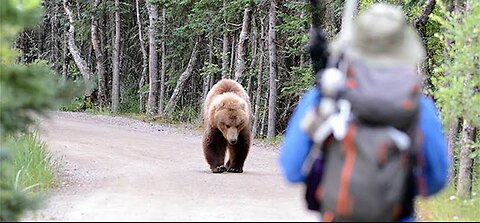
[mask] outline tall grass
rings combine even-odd
[[[15,172],[9,176],[13,179],[9,179],[15,186],[17,190],[21,190],[29,192],[41,192],[46,191],[54,186],[54,160],[51,155],[46,149],[46,144],[40,140],[35,133],[26,133],[28,134],[23,134],[13,137],[7,137],[4,147],[8,148],[13,158],[7,161],[11,164],[11,170]]]
[[[440,222],[466,222],[464,221],[476,222],[480,221],[480,185],[475,185],[472,191],[472,198],[464,199],[455,196],[455,191],[454,186],[450,185],[438,194],[426,199],[422,198],[417,200],[417,212],[419,216],[419,221]]]

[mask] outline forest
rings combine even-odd
[[[96,110],[115,114],[139,114],[181,122],[197,123],[201,117],[201,104],[209,89],[221,78],[231,78],[239,81],[246,89],[251,98],[253,114],[253,134],[258,139],[279,140],[284,133],[290,117],[305,90],[314,85],[315,75],[312,69],[310,56],[306,50],[312,21],[317,21],[325,32],[328,40],[332,40],[341,29],[344,0],[320,0],[318,11],[313,12],[309,1],[301,0],[69,0],[44,0],[42,4],[43,14],[38,24],[19,33],[14,45],[22,52],[18,60],[22,63],[48,63],[58,81],[66,80],[84,83],[86,87],[74,100],[63,106],[61,110],[76,111]],[[409,22],[419,32],[427,49],[427,59],[418,69],[423,75],[424,93],[433,98],[439,110],[453,163],[451,181],[459,197],[471,197],[473,188],[478,187],[480,172],[480,26],[480,2],[473,0],[388,0],[384,2],[400,5],[406,14]],[[379,1],[369,0],[358,0],[358,12]]]

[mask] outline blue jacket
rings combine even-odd
[[[429,196],[438,192],[447,184],[448,172],[450,161],[447,149],[447,144],[443,132],[441,123],[438,117],[438,112],[432,99],[423,95],[421,102],[420,109],[420,119],[419,123],[423,136],[423,154],[419,154],[423,161],[423,168],[417,173],[417,179],[421,179],[420,184],[422,188],[417,188],[416,193],[425,196]],[[304,182],[306,178],[302,169],[305,161],[310,151],[313,142],[300,124],[304,116],[313,106],[317,106],[321,97],[319,90],[315,87],[306,92],[300,101],[289,121],[280,151],[279,163],[284,176],[291,183],[295,183]]]

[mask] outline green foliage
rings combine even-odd
[[[174,110],[173,113],[170,117],[170,119],[174,122],[180,122],[193,123],[197,122],[200,115],[199,107],[197,106],[177,106],[177,109]]]
[[[25,131],[28,126],[35,121],[33,114],[42,114],[45,110],[58,107],[63,102],[64,96],[68,96],[71,94],[70,89],[64,88],[65,89],[57,88],[58,84],[55,80],[54,72],[42,61],[27,65],[19,64],[10,65],[5,63],[0,64],[0,121],[2,124],[0,127],[0,134],[4,133],[8,134],[18,130]]]
[[[16,38],[16,34],[26,27],[34,26],[39,20],[42,11],[40,7],[40,0],[3,0],[0,10],[0,139],[0,221],[17,221],[23,212],[36,206],[40,200],[37,196],[28,196],[25,191],[45,189],[49,187],[52,181],[53,172],[49,167],[49,159],[45,151],[45,146],[34,136],[28,133],[29,129],[39,115],[44,115],[45,111],[56,108],[63,102],[80,91],[70,83],[59,82],[50,68],[44,61],[37,61],[31,64],[14,64],[18,56],[18,51],[12,49],[12,45]]]
[[[84,110],[83,108],[85,107],[85,101],[83,97],[76,97],[76,98],[72,100],[67,103],[64,104],[60,109],[60,110],[65,111],[69,111],[76,112]]]
[[[281,94],[281,96],[298,97],[302,95],[303,95],[304,91],[309,88],[314,84],[314,79],[315,77],[312,70],[311,66],[307,66],[309,67],[292,67],[289,75],[291,78],[287,80],[286,81],[282,86],[280,90]]]
[[[279,17],[282,22],[278,24],[278,31],[281,36],[286,36],[287,40],[283,49],[285,56],[293,59],[303,57],[304,59],[304,65],[302,66],[296,63],[289,67],[287,71],[289,78],[283,81],[279,87],[280,89],[281,97],[287,97],[292,98],[292,96],[296,98],[304,93],[304,91],[312,86],[314,82],[314,75],[308,60],[309,56],[306,51],[305,48],[309,38],[308,33],[308,26],[311,19],[307,12],[307,2],[289,2],[284,4],[285,10],[279,11]],[[297,16],[303,14],[305,16]]]
[[[475,163],[480,163],[480,132],[478,131],[477,130],[476,140],[472,143],[471,147],[472,149],[472,153],[470,154],[470,158],[473,159],[475,159]],[[480,165],[476,165],[479,167],[480,169]],[[480,175],[480,172],[479,173]]]
[[[11,136],[7,138],[4,144],[5,148],[13,148],[11,152],[13,159],[6,161],[10,163],[13,168],[13,172],[16,173],[15,177],[10,179],[10,182],[14,184],[18,188],[25,188],[24,191],[45,191],[49,189],[53,186],[54,178],[54,171],[53,166],[54,164],[53,157],[48,153],[46,145],[35,133],[28,133],[26,134],[21,134],[15,137]]]
[[[471,3],[471,13],[467,13],[460,15],[455,13],[447,12],[443,4],[439,3],[441,9],[439,15],[433,15],[432,19],[439,23],[445,31],[436,35],[441,42],[446,43],[446,55],[442,64],[434,71],[437,75],[431,80],[438,91],[433,92],[441,111],[446,127],[456,123],[457,118],[464,118],[473,127],[480,128],[480,96],[479,92],[480,86],[480,64],[479,60],[480,44],[480,29],[477,22],[480,21],[480,2],[476,1]]]
[[[480,187],[478,184],[472,191],[472,198],[468,199],[462,199],[455,196],[455,189],[453,185],[450,185],[439,193],[428,199],[421,199],[417,200],[417,212],[420,221],[435,222],[465,222],[478,221],[480,218],[480,212],[477,207],[480,207]]]
[[[223,10],[227,11],[226,12],[226,21],[232,25],[232,23],[242,22],[244,9],[248,6],[253,6],[258,3],[258,0],[227,0],[226,3],[227,3],[225,8],[221,11],[223,14]],[[228,29],[232,29],[234,27],[230,26],[229,25]],[[216,1],[223,2],[223,0],[222,0],[218,0]]]
[[[202,0],[194,3],[191,11],[189,17],[189,21],[183,28],[191,32],[189,35],[197,35],[201,34],[205,32],[207,33],[211,32],[221,26],[211,25],[214,24],[222,24],[222,16],[218,16],[218,10],[221,10],[222,6],[222,2],[215,0]]]
[[[38,20],[42,12],[38,7],[41,0],[36,0],[22,1],[20,4],[18,0],[2,0],[0,10],[0,61],[2,64],[7,63],[12,63],[17,58],[18,54],[17,52],[11,50],[11,45],[16,38],[16,34],[20,31],[25,27],[30,27],[34,25]]]
[[[140,111],[139,104],[139,95],[135,88],[133,87],[128,87],[130,88],[126,88],[122,94],[122,99],[120,105],[120,112],[123,113],[137,113]]]
[[[255,4],[255,0],[238,0],[228,1],[224,9],[222,0],[201,0],[199,1],[185,1],[183,5],[184,8],[190,9],[188,13],[188,22],[184,23],[181,27],[177,29],[178,35],[189,36],[194,36],[206,33],[218,33],[223,31],[223,29],[231,30],[239,28],[239,26],[234,24],[240,23],[241,27],[241,21],[244,9]],[[223,14],[225,14],[225,20],[223,15]]]
[[[208,63],[210,62],[204,62],[204,66],[200,69],[200,76],[205,77],[210,76],[208,75],[213,75],[217,74],[221,72],[221,68],[219,68],[218,64]]]
[[[303,13],[306,14],[307,6],[306,2],[289,2],[285,4],[286,10],[279,12],[279,17],[282,22],[277,27],[279,33],[283,36],[287,36],[287,42],[285,45],[285,51],[286,55],[297,55],[306,54],[305,46],[308,41],[309,36],[307,31],[308,23],[310,20],[310,16],[297,16]]]
[[[10,154],[2,147],[0,150],[0,205],[0,221],[17,221],[23,212],[26,210],[36,208],[38,200],[27,197],[24,192],[17,187],[14,183],[12,183],[11,179],[15,179],[14,171],[12,170],[12,166],[9,162],[12,158]]]

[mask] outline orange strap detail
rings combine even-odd
[[[336,210],[338,214],[342,215],[346,215],[352,211],[352,201],[349,196],[349,190],[350,182],[356,158],[355,137],[356,131],[356,127],[353,123],[349,128],[346,136],[344,141],[345,153],[346,157],[345,158],[345,164],[343,167],[340,180],[340,185]]]
[[[413,102],[410,100],[405,100],[403,104],[403,108],[406,110],[412,110],[413,108]]]
[[[334,218],[334,214],[330,211],[326,211],[325,213],[324,211],[323,217],[323,221],[326,222],[333,222]]]
[[[356,88],[357,84],[356,80],[353,78],[349,77],[348,79],[347,77],[346,84],[347,88],[350,89]]]
[[[322,200],[324,194],[323,194],[324,192],[322,187],[320,186],[318,186],[315,191],[315,198],[319,199],[317,200]]]

